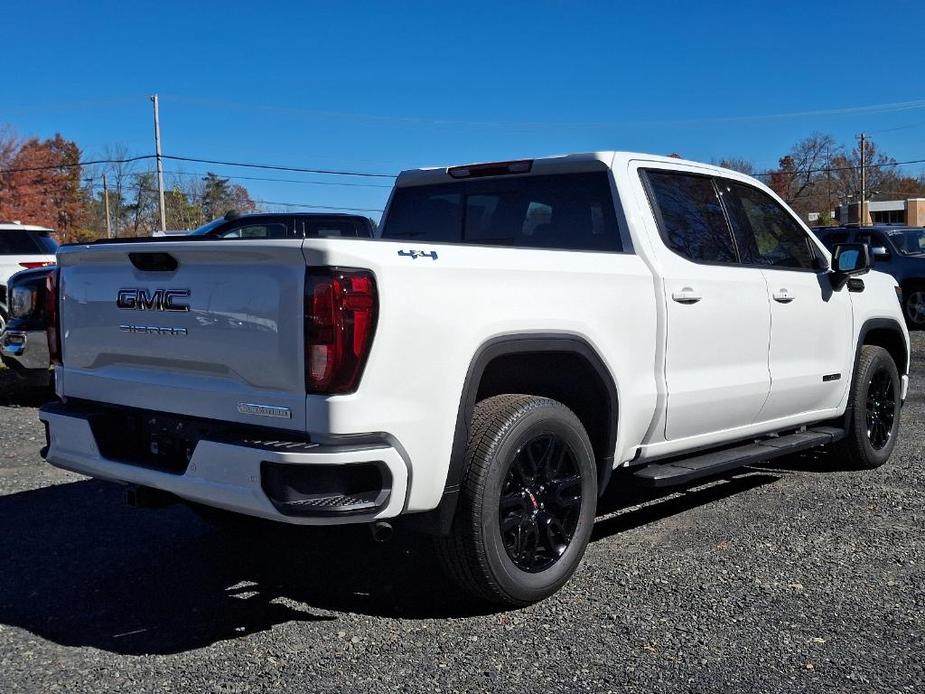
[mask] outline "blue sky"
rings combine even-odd
[[[7,3],[3,11],[3,64],[0,70],[0,123],[13,124],[22,135],[52,136],[57,131],[79,143],[87,159],[100,155],[106,145],[122,144],[138,155],[153,151],[150,94],[160,93],[164,154],[229,160],[392,173],[404,168],[600,149],[629,149],[706,160],[735,155],[769,167],[798,139],[818,130],[848,144],[861,129],[898,160],[925,159],[925,2],[886,2],[536,2],[452,3],[170,2],[161,2],[77,3],[73,2]],[[242,180],[256,199],[381,209],[388,188]],[[207,167],[230,175],[384,185],[386,181],[339,179],[167,162],[167,170],[204,171]]]

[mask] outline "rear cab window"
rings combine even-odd
[[[57,248],[57,244],[48,232],[41,232],[21,230],[0,230],[0,255],[55,255]]]
[[[448,243],[570,250],[623,252],[608,171],[594,172],[512,176],[494,176],[454,182],[401,187],[396,189],[382,226],[381,238],[433,243]]]

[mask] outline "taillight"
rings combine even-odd
[[[349,393],[356,389],[371,346],[376,326],[378,303],[375,279],[371,271],[324,267],[310,267],[306,273],[305,308],[305,370],[306,390],[310,393],[333,394]]]
[[[32,269],[41,267],[45,267],[56,264],[52,261],[50,262],[20,262],[19,265],[24,268],[28,269]]]
[[[59,307],[60,269],[56,268],[47,275],[46,282],[46,318],[47,322],[46,331],[49,352],[50,362],[57,365],[61,364],[60,312]]]

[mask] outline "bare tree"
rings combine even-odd
[[[20,148],[22,143],[21,139],[13,126],[5,124],[0,124],[0,170],[8,169]]]
[[[725,157],[717,161],[713,159],[713,163],[721,167],[733,170],[748,175],[753,176],[756,171],[754,164],[747,159],[735,157]]]

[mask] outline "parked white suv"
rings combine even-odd
[[[51,235],[53,230],[38,226],[27,225],[15,222],[0,222],[0,332],[1,334],[9,317],[7,293],[6,289],[8,280],[12,275],[24,269],[40,267],[54,263],[57,244]]]
[[[892,277],[871,270],[866,245],[840,245],[832,256],[768,188],[747,176],[717,167],[650,155],[602,152],[531,160],[409,171],[399,175],[377,239],[317,238],[246,240],[167,239],[138,243],[106,242],[62,248],[51,341],[57,352],[56,387],[61,401],[41,409],[49,437],[44,454],[56,466],[137,486],[136,499],[176,498],[234,512],[295,524],[388,523],[434,533],[449,572],[471,593],[504,604],[526,604],[554,593],[576,569],[590,536],[598,496],[607,484],[679,485],[757,461],[829,444],[846,465],[868,469],[885,463],[895,445],[909,370],[909,339]]]

